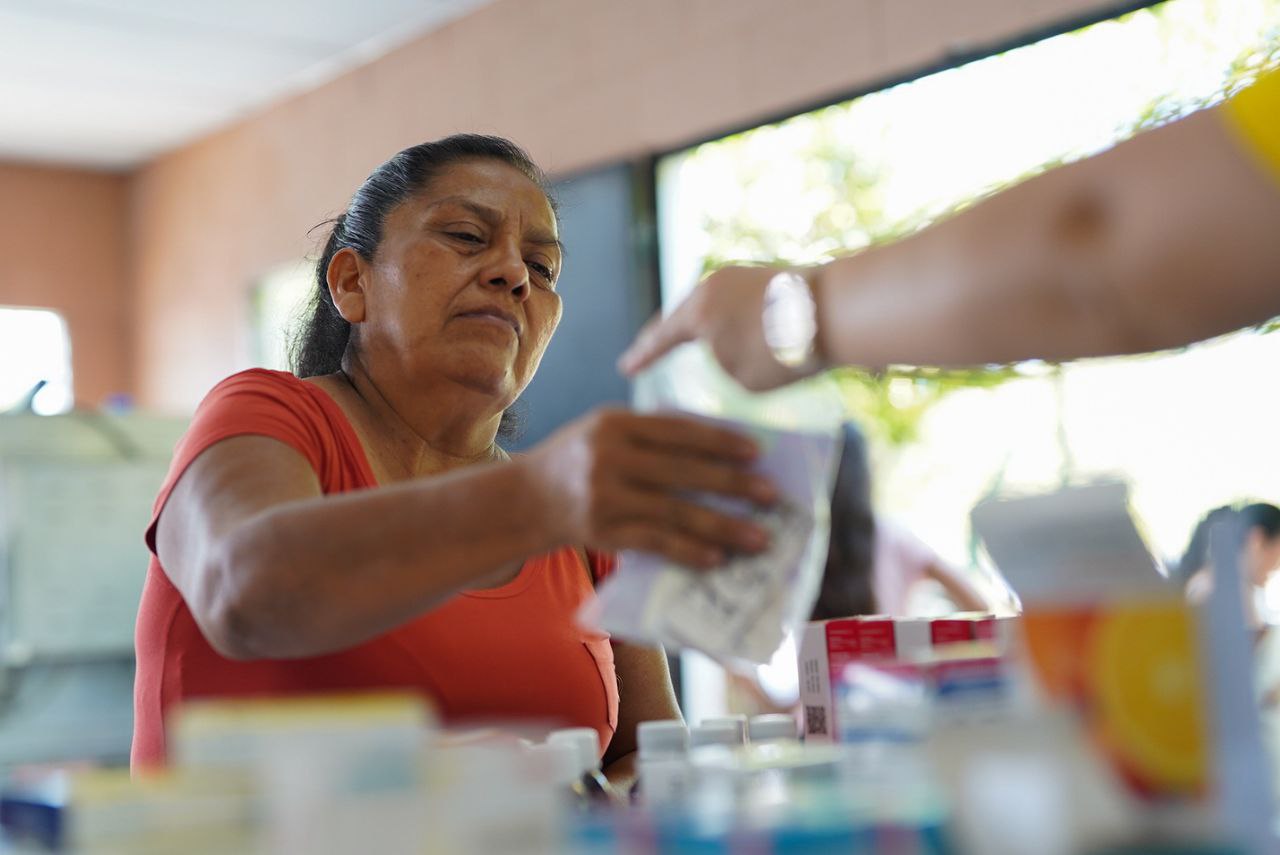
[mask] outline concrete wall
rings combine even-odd
[[[78,380],[87,400],[131,376],[143,404],[174,412],[188,411],[215,381],[249,363],[249,289],[263,273],[310,251],[307,229],[337,211],[371,168],[402,147],[463,129],[500,133],[523,143],[552,174],[566,174],[667,149],[777,116],[943,62],[957,51],[971,51],[1121,6],[1113,0],[525,0],[501,0],[320,88],[281,103],[206,139],[160,158],[133,174],[128,185],[130,286],[59,274],[70,315],[109,317],[102,332],[75,321]],[[93,227],[113,263],[123,254],[105,215]],[[131,325],[102,309],[118,295],[131,299]],[[60,239],[36,234],[32,245],[53,256]],[[102,180],[111,199],[120,185],[112,178]],[[125,329],[133,329],[132,350],[124,346]],[[132,372],[116,366],[130,358]]]
[[[125,177],[70,170],[0,164],[0,305],[54,309],[65,317],[72,342],[73,380],[78,402],[92,407],[101,403],[107,395],[132,389],[133,301],[127,278],[128,233],[126,229],[127,183]]]

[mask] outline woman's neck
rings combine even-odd
[[[505,455],[496,444],[496,432],[501,417],[475,412],[462,400],[445,400],[439,395],[399,395],[382,383],[357,359],[347,359],[334,380],[348,390],[347,397],[356,413],[365,439],[381,462],[384,476],[394,480],[441,472],[464,466],[504,459]]]

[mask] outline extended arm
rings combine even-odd
[[[1139,136],[1099,155],[1051,171],[991,197],[906,239],[839,259],[809,271],[818,307],[818,353],[824,358],[799,372],[776,363],[765,343],[760,322],[764,286],[776,271],[766,268],[732,267],[716,271],[668,318],[651,321],[619,363],[631,375],[680,342],[703,338],[727,370],[750,388],[763,389],[789,382],[826,364],[960,366],[1038,358],[1054,360],[1149,351],[1193,342],[1280,315],[1280,188],[1241,145],[1216,107]]]
[[[521,559],[562,545],[585,543],[603,549],[645,548],[694,567],[718,564],[729,549],[754,551],[764,547],[763,533],[752,524],[716,513],[685,498],[688,491],[704,490],[762,501],[771,500],[772,487],[742,468],[754,453],[750,442],[731,432],[687,419],[600,411],[568,426],[537,449],[512,462],[472,467],[375,489],[325,496],[306,458],[285,443],[262,436],[237,437],[217,443],[199,455],[180,478],[160,515],[156,550],[168,577],[182,594],[206,638],[224,655],[235,658],[282,658],[310,656],[350,647],[391,629],[464,588],[483,585]]]

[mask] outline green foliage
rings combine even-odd
[[[956,391],[980,388],[990,388],[1024,375],[1015,366],[995,366],[984,369],[957,370],[899,367],[878,374],[854,368],[837,369],[833,374],[845,403],[846,411],[855,416],[873,439],[888,447],[906,446],[917,439],[921,422],[928,411],[941,400]]]

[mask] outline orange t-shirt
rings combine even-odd
[[[405,689],[428,695],[447,721],[521,718],[596,729],[607,746],[617,725],[618,689],[609,636],[579,629],[573,617],[583,600],[593,595],[591,580],[577,550],[568,547],[527,560],[515,579],[500,588],[462,592],[438,607],[377,638],[341,652],[305,659],[237,661],[220,656],[203,637],[190,611],[155,556],[156,521],[176,481],[202,452],[223,439],[246,434],[268,436],[292,446],[311,463],[326,495],[378,486],[358,438],[340,407],[323,390],[288,373],[255,369],[236,374],[216,386],[199,406],[191,426],[177,446],[171,468],[157,498],[145,539],[152,552],[136,625],[135,721],[131,760],[134,768],[164,764],[166,754],[164,719],[168,709],[188,698],[296,695],[338,691]],[[592,573],[597,579],[611,570],[611,558],[594,555]]]

